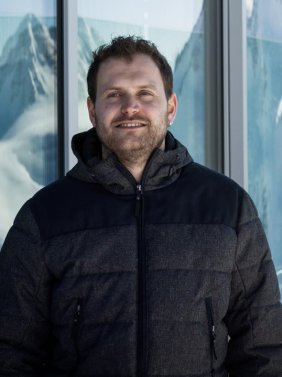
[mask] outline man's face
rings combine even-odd
[[[140,159],[147,160],[155,148],[164,148],[164,141],[168,125],[175,117],[177,100],[174,93],[168,100],[166,97],[163,82],[159,69],[149,56],[142,54],[136,54],[130,62],[120,58],[111,58],[102,63],[98,71],[96,100],[95,104],[88,97],[88,107],[90,119],[102,143],[104,156],[114,151],[121,161],[136,161]]]

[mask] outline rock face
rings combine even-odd
[[[26,200],[43,186],[57,178],[57,122],[56,118],[57,60],[56,27],[50,27],[31,13],[24,17],[15,33],[5,43],[0,58],[0,174],[2,178],[0,189],[0,204],[1,208],[0,221],[0,247],[17,211]],[[79,96],[85,100],[87,94],[86,87],[86,74],[91,58],[91,52],[103,42],[98,33],[92,28],[87,25],[83,19],[78,19],[79,42],[78,47],[78,64]]]
[[[248,159],[249,181],[249,191],[256,204],[269,240],[270,246],[277,269],[281,293],[282,291],[282,257],[281,250],[282,236],[281,232],[282,226],[282,177],[281,173],[282,169],[282,91],[282,31],[280,15],[282,14],[282,0],[271,0],[267,2],[260,0],[254,0],[252,12],[249,16],[247,23],[248,27],[247,53],[248,63],[247,73],[248,85]]]
[[[56,107],[54,99],[56,92],[56,76],[57,64],[56,55],[55,28],[49,28],[33,15],[29,14],[24,17],[17,30],[5,43],[0,59],[0,145],[0,174],[3,178],[0,187],[0,204],[2,209],[0,216],[0,247],[7,230],[12,223],[14,216],[25,200],[44,185],[55,179],[57,175],[57,158]]]
[[[1,122],[0,139],[29,105],[33,104],[42,96],[47,96],[54,95],[54,89],[56,65],[56,45],[54,40],[51,35],[50,30],[44,25],[33,15],[27,15],[21,23],[16,33],[8,39],[3,49],[0,61],[0,118]]]
[[[174,89],[178,97],[179,105],[179,109],[173,129],[174,135],[184,143],[188,148],[191,154],[196,161],[201,163],[205,163],[205,104],[204,100],[205,96],[204,89],[204,48],[203,23],[203,10],[190,36],[187,36],[187,41],[177,58],[175,63],[174,78]]]

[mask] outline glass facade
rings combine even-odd
[[[79,67],[79,127],[81,131],[91,127],[86,107],[87,90],[86,83],[86,76],[91,57],[91,52],[101,44],[109,42],[111,38],[120,35],[136,35],[153,41],[159,49],[167,58],[174,72],[174,89],[178,97],[179,105],[178,112],[171,131],[181,142],[187,146],[191,154],[196,161],[205,163],[205,95],[204,34],[204,5],[202,0],[177,0],[172,3],[165,3],[161,0],[152,1],[148,0],[133,2],[129,0],[120,0],[117,5],[115,0],[103,2],[96,0],[78,0],[78,9]]]
[[[281,250],[282,240],[282,133],[282,28],[281,20],[282,2],[273,0],[267,1],[257,0],[255,1],[246,1],[247,11],[247,57],[248,65],[247,69],[248,85],[248,169],[249,191],[256,204],[266,232],[276,267],[281,291],[282,293],[282,254]]]
[[[11,224],[13,219],[21,206],[29,197],[46,184],[57,178],[58,174],[57,131],[57,82],[56,73],[57,69],[56,34],[56,1],[49,0],[17,1],[8,2],[0,0],[0,154],[0,174],[1,178],[0,193],[0,246]]]
[[[20,206],[36,191],[58,177],[57,64],[57,27],[56,0],[0,0],[0,172],[1,176],[0,193],[0,246]],[[176,0],[172,5],[161,0],[144,0],[136,2],[129,0],[114,1],[78,0],[78,86],[79,130],[85,130],[91,127],[86,106],[87,91],[86,84],[86,75],[91,58],[91,52],[117,35],[137,35],[152,40],[167,58],[174,72],[174,88],[179,100],[178,114],[171,128],[172,133],[185,144],[196,161],[204,164],[209,160],[207,149],[213,129],[207,128],[209,98],[215,93],[214,83],[207,85],[215,72],[207,69],[212,65],[207,46],[213,51],[210,34],[216,27],[215,22],[207,22],[207,15],[219,2],[196,0]],[[269,240],[280,284],[282,290],[282,254],[280,248],[282,241],[282,147],[282,25],[279,17],[282,13],[282,1],[246,0],[247,13],[247,68],[248,112],[248,189],[257,207]],[[210,146],[212,153],[223,145]],[[213,66],[219,66],[214,60]]]

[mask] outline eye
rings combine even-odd
[[[154,96],[153,93],[147,90],[142,90],[139,94],[139,98],[140,96],[141,100],[148,102],[146,101],[152,101]]]
[[[114,91],[116,92],[111,92],[106,96],[109,98],[117,98],[121,96],[122,94],[120,92]]]
[[[144,90],[143,89],[140,93],[141,96],[153,96],[153,95],[150,91]]]

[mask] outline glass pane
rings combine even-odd
[[[79,130],[85,130],[91,127],[86,109],[87,88],[86,83],[86,74],[91,58],[91,51],[96,49],[99,45],[109,42],[111,38],[120,35],[137,35],[154,42],[162,53],[168,60],[174,72],[174,89],[178,97],[179,103],[178,113],[171,131],[181,142],[187,146],[194,159],[199,162],[205,163],[205,121],[204,80],[204,69],[203,0],[177,0],[172,3],[165,3],[161,0],[145,0],[141,1],[121,0],[117,4],[116,0],[101,1],[97,0],[78,0],[79,66]]]
[[[12,1],[0,0],[0,153],[0,174],[1,178],[0,193],[0,246],[20,206],[36,191],[57,177],[57,138],[56,105],[56,1],[44,0],[22,1],[24,0]]]
[[[282,2],[274,0],[259,0],[255,1],[246,1],[247,11],[248,79],[248,159],[249,191],[256,204],[268,237],[278,275],[281,293],[282,291],[282,254],[281,250],[282,240],[282,133],[282,27],[281,19],[282,9]]]

